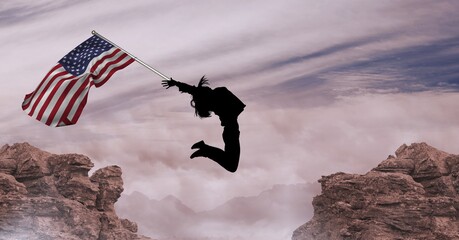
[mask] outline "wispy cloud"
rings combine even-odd
[[[74,1],[65,0],[59,1],[42,0],[38,0],[33,2],[27,1],[18,1],[6,0],[1,2],[0,9],[0,26],[5,25],[16,24],[22,21],[29,20],[35,17],[38,17],[46,13],[62,10],[66,8],[70,8],[78,3]],[[79,1],[80,3],[84,1]]]

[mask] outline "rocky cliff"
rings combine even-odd
[[[354,174],[338,173],[323,177],[319,180],[322,188],[322,193],[314,198],[313,202],[314,212],[313,218],[294,232],[292,240],[311,240],[360,239],[364,240],[379,239],[410,239],[414,240],[429,239],[459,239],[459,155],[452,155],[436,149],[424,143],[420,143],[409,146],[403,145],[396,151],[396,156],[390,156],[375,168],[363,175]]]
[[[23,240],[52,240],[56,239],[77,240],[85,239],[90,240],[123,240],[132,239],[145,240],[150,238],[137,235],[137,225],[126,219],[118,219],[114,209],[114,205],[123,190],[122,172],[118,166],[110,166],[97,170],[90,178],[87,173],[94,165],[88,157],[77,154],[64,154],[58,155],[42,151],[26,143],[21,144],[5,145],[0,150],[0,239]]]

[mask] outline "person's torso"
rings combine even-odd
[[[237,117],[244,109],[246,105],[238,98],[231,92],[225,87],[219,87],[212,90],[212,111],[221,118],[224,117]]]

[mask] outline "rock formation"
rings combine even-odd
[[[311,220],[296,230],[293,234],[292,240],[309,240],[360,239],[364,240],[379,239],[409,239],[413,240],[432,239],[444,240],[449,239],[459,239],[459,155],[452,155],[436,149],[424,143],[420,143],[409,146],[403,145],[396,151],[396,156],[390,156],[376,167],[364,175],[340,173],[322,177],[319,181],[322,187],[322,194],[315,197],[313,201],[314,215]]]
[[[142,240],[151,239],[137,234],[137,225],[126,219],[118,219],[114,209],[114,205],[123,190],[123,182],[121,176],[121,169],[117,166],[110,166],[97,170],[90,178],[87,173],[94,165],[88,157],[77,154],[64,154],[58,155],[42,151],[26,143],[6,145],[0,149],[0,239],[23,240],[52,240],[56,239],[77,240],[83,239],[92,240],[128,240],[135,239]]]

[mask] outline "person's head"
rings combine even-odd
[[[211,117],[211,105],[210,107],[211,101],[211,93],[212,91],[210,87],[208,87],[209,83],[208,84],[208,80],[204,75],[200,80],[197,87],[192,95],[192,99],[190,103],[193,108],[195,108],[195,114],[201,118]]]

